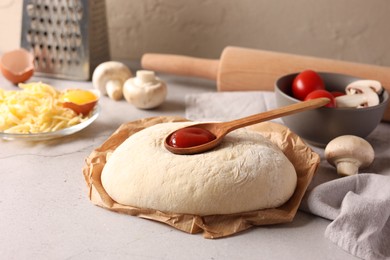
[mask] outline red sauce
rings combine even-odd
[[[182,148],[187,148],[196,146],[204,144],[216,139],[216,138],[217,137],[207,130],[201,128],[195,127],[189,127],[181,129],[180,129],[174,132],[170,137],[168,141],[168,144],[173,147]]]

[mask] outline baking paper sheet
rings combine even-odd
[[[296,190],[293,195],[286,203],[279,207],[235,214],[223,215],[200,216],[187,214],[181,214],[166,212],[150,209],[139,208],[120,204],[111,199],[104,189],[100,179],[102,170],[106,162],[107,155],[114,151],[123,141],[133,134],[145,128],[159,123],[170,122],[189,121],[184,118],[178,117],[153,117],[127,123],[122,125],[99,147],[94,150],[86,159],[86,163],[83,169],[83,173],[88,187],[88,196],[92,203],[109,210],[130,215],[161,222],[169,225],[177,229],[191,234],[202,233],[205,238],[219,238],[232,235],[250,228],[256,226],[284,223],[292,221],[298,209],[300,203],[305,192],[315,173],[320,161],[319,155],[312,151],[299,137],[284,126],[276,123],[266,122],[254,125],[250,127],[253,130],[257,131],[277,145],[285,154],[295,167],[298,178]]]

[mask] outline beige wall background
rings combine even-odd
[[[106,0],[107,9],[111,59],[138,59],[146,52],[174,53],[207,58],[218,58],[223,48],[230,45],[298,54],[390,66],[390,0],[384,0],[278,0],[175,0]],[[0,0],[0,53],[18,47],[20,36],[22,0]]]

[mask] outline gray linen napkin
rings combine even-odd
[[[323,148],[312,147],[322,158],[319,168],[302,202],[300,209],[330,220],[332,221],[324,232],[325,236],[347,252],[364,259],[390,259],[390,137],[390,124],[382,124],[368,138],[376,153],[376,159],[371,170],[381,174],[362,174],[341,178],[337,176],[335,169],[324,160]],[[186,95],[186,118],[196,121],[226,121],[276,108],[274,92],[252,91],[250,92],[218,92]],[[281,119],[274,119],[275,122],[282,123]]]
[[[186,96],[186,117],[189,119],[199,121],[226,121],[231,120],[276,108],[276,106],[273,92],[259,91],[249,91],[247,92],[226,92],[194,94]],[[273,121],[281,123],[281,119],[276,119]]]
[[[358,175],[341,178],[327,182],[317,186],[307,193],[305,198],[303,207],[310,212],[314,214],[334,221],[329,225],[325,231],[325,236],[347,252],[364,259],[383,259],[390,258],[390,177],[376,174],[358,174]]]

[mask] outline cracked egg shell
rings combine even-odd
[[[62,101],[64,107],[69,108],[76,112],[77,114],[81,114],[85,116],[89,114],[93,109],[97,103],[100,97],[100,92],[97,90],[70,89],[69,89],[63,92],[61,96],[61,103]]]
[[[33,62],[34,58],[31,53],[24,49],[18,49],[11,51],[7,52],[2,55],[0,62],[1,71],[5,78],[14,84],[22,83],[28,80],[33,75],[34,71],[34,67]]]

